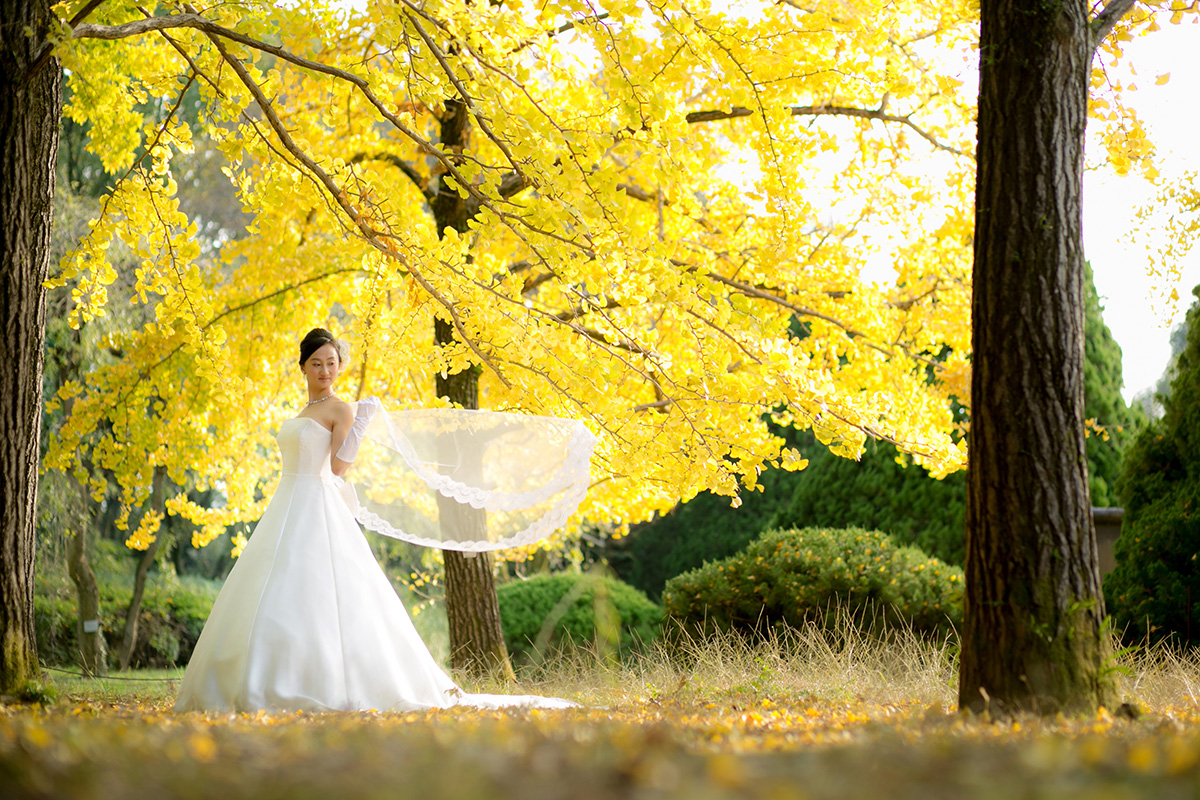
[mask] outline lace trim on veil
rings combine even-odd
[[[362,526],[379,534],[424,546],[468,552],[478,552],[527,545],[539,541],[563,526],[585,497],[590,483],[590,461],[597,439],[580,421],[497,412],[449,409],[436,409],[443,426],[446,418],[462,422],[462,429],[471,429],[472,415],[487,415],[491,419],[511,419],[513,426],[528,432],[544,433],[547,440],[568,426],[571,433],[557,469],[541,484],[520,492],[504,491],[471,484],[442,473],[420,456],[398,422],[405,413],[380,412],[384,426],[373,423],[367,437],[399,455],[404,465],[432,491],[461,505],[489,512],[511,512],[535,509],[554,500],[537,518],[519,530],[487,533],[482,539],[425,536],[404,530],[359,502],[356,517]]]

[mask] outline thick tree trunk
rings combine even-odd
[[[119,670],[124,671],[129,668],[137,641],[140,613],[148,571],[155,562],[158,550],[167,534],[161,528],[155,539],[143,553],[136,569],[134,585],[129,606],[127,612],[121,649],[119,655]],[[158,465],[154,472],[150,502],[150,509],[161,514],[165,510],[166,468]]]
[[[1088,490],[1083,411],[1084,310],[1081,195],[1085,120],[1092,50],[1087,5],[1081,0],[983,0],[982,12],[973,293],[973,365],[967,513],[966,606],[961,656],[960,707],[973,710],[1055,712],[1091,711],[1110,697],[1101,671],[1108,646],[1100,628],[1104,613]]]
[[[29,75],[53,19],[48,0],[5,0],[0,5],[0,326],[9,365],[0,392],[0,597],[0,692],[9,692],[35,677],[38,665],[34,637],[33,600],[33,569],[38,472],[45,309],[44,281],[47,277],[61,94],[61,70],[56,59]]]

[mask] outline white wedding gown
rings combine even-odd
[[[412,710],[459,705],[494,707],[520,705],[558,708],[574,706],[569,701],[533,696],[464,694],[432,658],[334,483],[330,465],[331,432],[313,419],[296,418],[285,421],[277,437],[282,456],[282,474],[277,490],[219,594],[188,665],[175,706],[176,711]]]

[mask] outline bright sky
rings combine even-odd
[[[1135,208],[1152,198],[1151,184],[1141,179],[1093,172],[1084,177],[1084,227],[1085,251],[1095,273],[1095,283],[1103,305],[1105,322],[1122,348],[1126,400],[1155,384],[1165,369],[1170,356],[1169,327],[1182,320],[1193,299],[1191,289],[1200,282],[1200,247],[1195,248],[1181,267],[1180,280],[1166,287],[1147,276],[1146,242],[1132,240]],[[1137,70],[1137,91],[1130,96],[1130,102],[1139,112],[1158,151],[1163,177],[1177,177],[1187,170],[1200,170],[1197,130],[1200,116],[1194,101],[1200,86],[1200,26],[1186,22],[1180,25],[1163,25],[1163,29],[1125,47],[1126,60]],[[1164,86],[1154,86],[1157,75],[1170,72],[1170,79]],[[1167,299],[1172,287],[1177,289],[1180,299],[1175,305]]]

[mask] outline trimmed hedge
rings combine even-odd
[[[713,629],[761,629],[778,624],[799,627],[812,619],[832,627],[837,615],[848,612],[866,623],[879,622],[909,625],[918,632],[946,635],[961,623],[963,570],[928,556],[914,547],[897,547],[887,534],[855,528],[839,529],[808,528],[768,532],[733,557],[710,563],[669,580],[663,596],[666,615],[690,631],[703,633]]]
[[[597,645],[597,641],[616,645],[617,652],[622,654],[659,636],[662,610],[637,589],[615,578],[583,574],[560,573],[556,574],[540,574],[524,580],[516,580],[500,585],[497,590],[502,627],[510,656],[519,661],[529,661],[536,657],[535,646],[542,636],[544,645],[551,648],[569,643]]]

